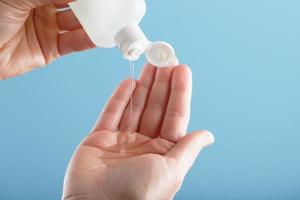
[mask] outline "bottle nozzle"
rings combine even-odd
[[[130,23],[119,31],[116,35],[115,37],[115,41],[118,46],[122,52],[124,56],[124,58],[133,61],[138,60],[141,55],[145,52],[148,47],[150,43],[150,42],[146,37],[143,32],[140,28],[138,24],[134,23]]]
[[[178,60],[175,54],[175,51],[171,45],[165,42],[155,42],[153,43],[148,40],[143,32],[137,23],[130,23],[118,32],[115,37],[115,41],[122,53],[125,59],[132,61],[138,60],[141,55],[145,53],[147,61],[151,64],[157,67],[167,67],[171,66],[178,65]]]

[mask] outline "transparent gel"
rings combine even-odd
[[[130,110],[129,125],[129,131],[132,130],[133,130],[132,122],[133,120],[133,101],[134,85],[134,79],[135,67],[135,63],[134,61],[130,61],[130,84],[131,90],[130,105]]]

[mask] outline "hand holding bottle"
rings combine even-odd
[[[4,79],[25,73],[37,67],[43,66],[63,55],[76,51],[79,51],[95,47],[94,45],[90,40],[71,10],[57,12],[57,8],[68,8],[67,3],[72,0],[0,0],[0,79]]]
[[[65,178],[63,200],[77,200],[81,199],[106,200],[163,200],[172,199],[180,187],[185,176],[201,150],[215,141],[212,134],[206,131],[199,131],[186,135],[190,112],[190,105],[192,85],[191,71],[185,66],[158,68],[146,65],[139,80],[134,83],[135,89],[133,95],[133,116],[131,113],[129,100],[131,96],[130,81],[124,81],[117,89],[107,103],[93,131],[78,147],[69,165]]]

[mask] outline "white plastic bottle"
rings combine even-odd
[[[68,4],[95,45],[99,47],[110,48],[117,46],[119,47],[125,59],[133,61],[138,59],[144,52],[146,55],[148,62],[158,67],[166,67],[178,64],[174,49],[167,42],[150,42],[140,28],[139,24],[146,12],[146,5],[145,0],[78,0]]]

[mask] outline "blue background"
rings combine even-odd
[[[176,198],[194,200],[202,199],[217,200],[229,199],[233,200],[248,199],[264,200],[269,199],[289,200],[300,199],[300,122],[299,118],[300,110],[300,1],[294,0],[229,0],[225,1],[217,0],[202,1],[194,0],[175,1],[171,0],[147,0],[149,10],[141,25],[151,40],[165,40],[173,44],[181,61],[190,65],[193,71],[194,81],[193,105],[190,130],[201,129],[209,129],[216,134],[216,144],[203,152],[191,170]],[[117,49],[96,49],[86,52],[69,55],[51,64],[47,67],[20,77],[0,82],[0,199],[52,200],[60,198],[64,173],[72,152],[80,141],[89,132],[106,100],[116,85],[130,73],[128,63],[122,59]]]

